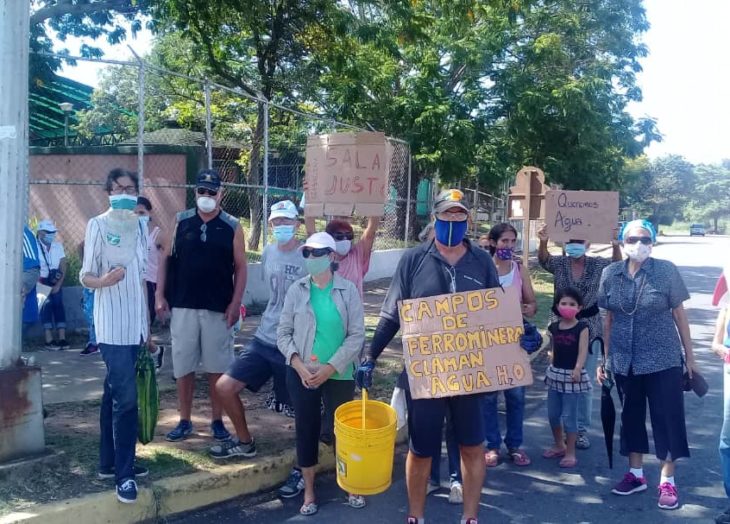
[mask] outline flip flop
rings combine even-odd
[[[531,464],[531,460],[528,456],[524,450],[517,448],[513,448],[508,451],[508,455],[515,465],[524,467]]]
[[[499,462],[499,450],[495,449],[488,449],[485,455],[486,467],[496,467]]]
[[[563,458],[559,463],[559,467],[562,468],[572,468],[576,467],[577,463],[577,458]]]
[[[364,508],[366,505],[365,498],[359,495],[350,494],[348,497],[348,505],[353,508],[358,509]]]
[[[566,452],[564,449],[560,451],[557,451],[551,448],[547,448],[543,453],[542,456],[547,459],[558,458],[564,457]]]
[[[300,514],[304,516],[310,516],[316,514],[318,511],[318,507],[316,503],[317,502],[313,502],[306,504],[306,503],[301,506],[300,510]]]

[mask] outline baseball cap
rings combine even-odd
[[[433,211],[435,213],[440,213],[452,208],[456,207],[460,208],[466,212],[469,212],[469,208],[467,207],[464,193],[461,190],[452,188],[441,191],[434,202]]]
[[[284,201],[277,202],[272,205],[270,213],[268,220],[272,220],[276,218],[281,218],[294,219],[298,218],[298,212],[297,208],[295,204],[289,200],[282,200]]]
[[[44,231],[52,233],[57,232],[57,229],[53,221],[49,219],[46,219],[39,222],[38,227],[38,231]]]
[[[301,247],[300,249],[307,247],[313,249],[318,249],[327,248],[333,251],[337,250],[334,238],[329,234],[325,232],[318,232],[311,235]]]
[[[221,180],[218,172],[212,169],[207,169],[200,172],[197,177],[196,187],[202,187],[214,191],[218,191],[221,185]]]

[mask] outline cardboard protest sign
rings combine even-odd
[[[552,240],[560,242],[566,242],[572,239],[577,239],[605,243],[611,242],[618,223],[619,197],[618,192],[576,191],[551,190],[546,193],[546,219],[547,233]]]
[[[340,215],[349,216],[354,213],[365,216],[382,216],[387,195],[387,187],[391,149],[383,133],[369,132],[339,133],[324,135],[313,135],[308,137],[305,163],[306,189],[305,195],[306,203],[304,210],[306,216]]]
[[[407,373],[412,397],[418,399],[446,397],[494,391],[532,384],[533,380],[528,355],[519,345],[519,339],[524,330],[518,290],[513,287],[470,291],[402,301],[399,305],[401,331]]]

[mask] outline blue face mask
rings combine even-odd
[[[467,231],[468,223],[467,221],[455,222],[443,221],[439,219],[436,219],[434,225],[434,231],[436,240],[441,244],[452,247],[460,244],[463,240]]]
[[[573,258],[580,258],[585,255],[586,251],[586,246],[581,243],[568,243],[565,247],[565,251],[567,255]]]
[[[45,233],[47,234],[43,237],[42,241],[45,245],[50,246],[53,242],[55,240],[56,234],[54,233]]]
[[[329,257],[330,256],[314,257],[311,256],[305,259],[305,265],[310,275],[314,276],[322,273],[328,269],[331,265],[331,261]]]
[[[118,195],[110,195],[109,197],[110,207],[115,210],[134,210],[137,204],[137,197],[135,196],[124,194]]]
[[[140,221],[145,224],[149,224],[150,218],[148,215],[140,215],[139,218]]]
[[[273,226],[273,230],[272,233],[275,240],[280,244],[284,244],[288,242],[293,238],[295,229],[295,225],[279,225],[277,226]]]

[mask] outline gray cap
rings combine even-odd
[[[434,213],[440,213],[455,207],[460,208],[468,213],[469,209],[466,204],[465,195],[460,189],[447,189],[440,192],[434,203],[433,210]]]

